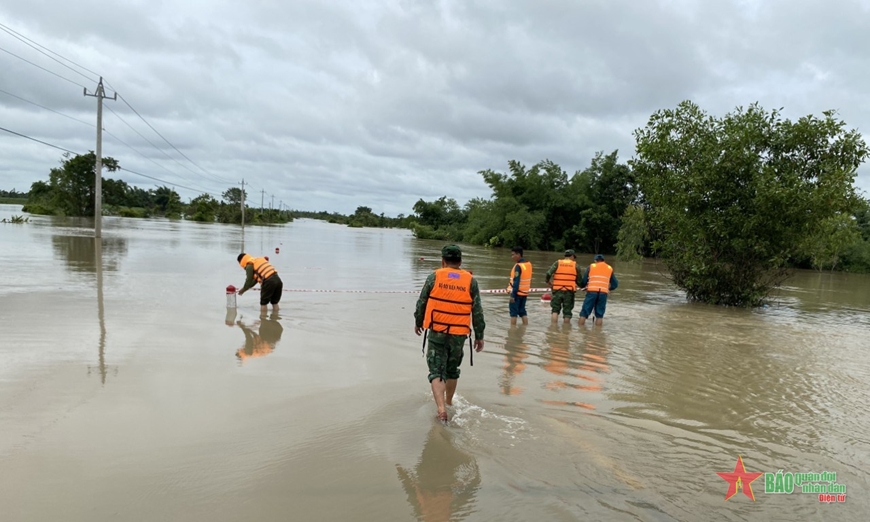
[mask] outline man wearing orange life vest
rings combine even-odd
[[[579,324],[583,326],[594,308],[595,324],[599,326],[603,324],[603,316],[605,312],[608,293],[618,287],[618,281],[611,266],[604,262],[604,256],[598,253],[582,278],[581,285],[587,291],[580,314]]]
[[[439,421],[448,422],[447,406],[451,406],[460,374],[459,367],[463,358],[463,349],[466,339],[470,340],[472,329],[475,337],[474,350],[479,352],[483,349],[485,324],[477,281],[472,276],[470,272],[460,269],[461,251],[457,245],[447,245],[442,250],[442,267],[429,275],[421,291],[415,310],[415,332],[419,337],[426,329],[428,341],[427,362],[429,369],[428,377],[437,408]]]
[[[555,262],[546,273],[545,281],[552,290],[551,307],[553,325],[557,322],[561,310],[566,324],[570,323],[574,306],[576,289],[580,287],[580,283],[582,279],[582,270],[577,270],[576,263],[576,256],[574,250],[565,250],[565,257]]]
[[[279,308],[278,304],[281,298],[283,290],[283,283],[273,266],[263,257],[255,258],[245,253],[240,253],[237,259],[240,265],[246,272],[246,282],[238,294],[241,295],[258,283],[260,284],[260,296],[261,314],[266,315],[268,304],[272,304],[274,313],[278,312]]]
[[[508,290],[510,294],[509,306],[510,322],[511,325],[516,325],[518,316],[522,318],[522,324],[528,324],[526,305],[528,294],[531,288],[532,272],[532,264],[523,258],[523,249],[520,247],[514,247],[511,252],[511,257],[515,264],[510,273]]]

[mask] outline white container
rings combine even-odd
[[[236,299],[236,289],[233,285],[229,285],[226,290],[227,308],[236,308],[237,304]]]

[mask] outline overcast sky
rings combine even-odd
[[[161,138],[121,100],[105,102],[103,155],[117,158],[123,167],[198,190],[177,189],[185,201],[203,191],[219,194],[244,177],[254,207],[265,189],[266,205],[283,203],[297,209],[351,212],[361,204],[388,215],[409,214],[416,199],[489,197],[490,192],[477,172],[484,169],[505,171],[511,158],[530,166],[549,158],[571,174],[586,167],[596,151],[618,151],[623,162],[634,156],[633,130],[644,125],[652,113],[690,99],[717,116],[757,101],[766,109],[781,108],[789,119],[834,108],[849,126],[870,137],[870,0],[740,0],[572,0],[333,0],[190,0],[94,1],[29,0],[0,3],[0,24],[100,75],[166,139]],[[80,123],[0,92],[0,126],[79,153],[95,149],[96,99],[83,96],[82,85],[93,91],[97,76],[70,65],[84,76],[46,57],[0,28],[0,89],[89,124]],[[60,161],[62,152],[0,131],[0,188],[25,191]],[[161,184],[130,173],[115,176],[146,189]],[[863,166],[856,185],[870,190],[870,169]],[[12,56],[11,52],[72,81],[60,78]]]

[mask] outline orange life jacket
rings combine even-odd
[[[552,289],[555,291],[563,290],[572,291],[576,291],[576,275],[577,277],[576,261],[568,259],[560,259],[552,280]]]
[[[610,280],[613,270],[611,266],[604,262],[600,262],[591,264],[587,276],[587,284],[586,288],[587,292],[594,292],[609,293]]]
[[[532,267],[531,263],[526,261],[522,263],[518,263],[511,269],[509,279],[508,292],[512,294],[513,288],[513,282],[515,270],[518,265],[521,269],[519,287],[517,293],[518,296],[528,296],[531,287],[532,273]]]
[[[467,336],[471,334],[471,326],[472,302],[471,289],[472,275],[466,271],[454,268],[442,268],[435,271],[435,282],[428,298],[424,319],[424,328],[453,335]]]
[[[254,267],[254,278],[257,283],[261,283],[278,272],[273,267],[264,257],[254,258],[247,253],[240,262],[241,268],[246,268],[248,263],[252,263]]]

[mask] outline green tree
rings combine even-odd
[[[857,169],[869,152],[859,132],[850,130],[829,111],[821,118],[806,116],[795,122],[783,119],[778,111],[767,112],[756,104],[718,118],[707,115],[696,105],[686,100],[675,109],[655,112],[645,127],[635,131],[638,155],[631,163],[638,182],[655,252],[664,260],[676,284],[692,299],[710,303],[745,306],[759,305],[772,288],[787,276],[788,259],[794,258],[819,222],[850,211],[856,202],[853,184]]]
[[[206,222],[214,222],[216,218],[216,214],[220,203],[208,194],[203,194],[191,200],[188,206],[188,218],[195,221]]]
[[[69,216],[90,216],[94,214],[94,207],[95,171],[96,157],[94,152],[82,155],[74,156],[61,161],[61,167],[51,169],[49,176],[49,185],[52,192],[48,202],[54,208]],[[102,159],[102,166],[112,173],[119,168],[118,162],[110,157]]]
[[[180,196],[175,190],[165,186],[161,186],[154,190],[154,202],[156,207],[168,217],[179,217],[182,211],[183,207]]]
[[[234,205],[240,209],[241,205],[243,194],[242,189],[237,187],[231,187],[222,193],[222,197],[224,202],[229,205]],[[245,191],[244,194],[245,201],[247,201],[247,191]]]

